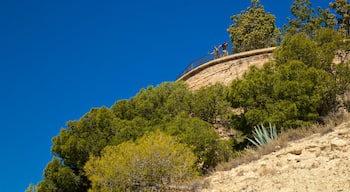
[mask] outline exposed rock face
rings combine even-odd
[[[217,172],[206,179],[206,188],[199,191],[204,192],[269,192],[273,191],[294,192],[337,192],[342,191],[346,192],[350,191],[350,121],[334,128],[334,131],[324,135],[316,134],[310,137],[299,140],[289,144],[289,146],[271,154],[263,156],[261,159],[235,168],[229,171]]]

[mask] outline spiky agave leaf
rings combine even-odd
[[[271,125],[271,123],[269,123],[269,130],[266,129],[263,124],[254,127],[253,135],[254,139],[247,138],[251,143],[258,147],[259,147],[263,146],[276,139],[277,137],[277,132],[276,127],[275,125]]]

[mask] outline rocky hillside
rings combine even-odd
[[[339,192],[341,191],[346,192],[350,191],[350,120],[334,128],[333,131],[323,135],[317,134],[311,136],[300,140],[289,143],[287,147],[265,156],[258,160],[235,168],[229,171],[217,172],[205,179],[201,192],[269,192],[273,191],[294,192]]]

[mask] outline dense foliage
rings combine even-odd
[[[214,168],[220,162],[228,160],[234,151],[246,146],[241,142],[240,133],[251,138],[255,125],[275,124],[277,128],[294,128],[307,125],[319,121],[321,117],[336,109],[339,105],[339,98],[350,85],[350,66],[346,59],[350,51],[349,42],[346,38],[349,32],[349,4],[342,0],[333,1],[329,9],[323,10],[319,8],[317,15],[308,0],[295,0],[291,8],[293,18],[288,19],[289,25],[285,27],[285,35],[281,45],[274,53],[274,60],[266,64],[261,68],[251,67],[242,79],[235,79],[229,88],[218,84],[192,92],[184,82],[165,82],[156,87],[151,86],[142,90],[130,99],[117,101],[112,107],[94,108],[78,120],[67,122],[67,127],[61,129],[59,134],[53,138],[52,152],[55,157],[47,165],[41,182],[36,186],[30,185],[26,191],[52,192],[124,191],[161,189],[170,185],[176,185],[196,175],[205,173]],[[233,23],[228,30],[234,47],[234,52],[273,46],[280,40],[279,31],[275,25],[275,16],[265,12],[263,7],[258,0],[252,0],[252,5],[245,11],[232,17]],[[228,139],[221,139],[215,128],[236,133]],[[349,108],[350,102],[343,104]],[[333,61],[336,55],[338,64]]]
[[[293,35],[300,32],[304,32],[311,36],[314,32],[323,27],[328,28],[335,29],[345,36],[350,36],[350,4],[345,0],[335,0],[335,2],[330,2],[330,7],[324,10],[318,6],[318,10],[317,14],[309,0],[295,0],[291,6],[291,10],[292,18],[287,18],[289,25],[284,25],[284,32]]]
[[[52,151],[55,157],[46,167],[44,175],[44,180],[38,184],[38,191],[87,191],[91,186],[91,179],[88,179],[84,167],[91,157],[97,158],[101,156],[103,150],[108,146],[114,149],[120,145],[127,146],[125,143],[136,141],[146,133],[158,130],[175,138],[182,144],[190,146],[191,152],[195,154],[195,159],[198,170],[203,173],[209,169],[214,167],[221,161],[228,159],[232,150],[231,141],[222,141],[213,128],[213,124],[219,124],[224,122],[222,126],[229,129],[228,119],[229,109],[229,103],[225,99],[226,88],[221,85],[215,85],[205,90],[204,89],[194,93],[188,90],[186,84],[179,82],[169,83],[165,82],[157,87],[150,87],[143,89],[134,97],[128,100],[121,100],[117,102],[110,108],[104,107],[92,109],[89,113],[85,114],[80,120],[67,122],[67,127],[61,130],[59,135],[53,138],[53,143]]]
[[[260,69],[253,67],[244,75],[244,79],[234,80],[231,86],[231,90],[229,97],[234,108],[243,108],[243,113],[235,115],[234,119],[236,127],[247,133],[251,133],[251,127],[260,124],[274,123],[279,127],[289,128],[294,127],[305,126],[317,121],[320,116],[324,116],[333,109],[337,104],[336,96],[343,93],[344,88],[349,85],[349,64],[343,62],[337,65],[333,64],[333,59],[340,47],[347,48],[339,33],[331,29],[321,29],[316,31],[314,36],[310,37],[305,33],[298,33],[292,36],[287,36],[280,47],[275,52],[275,61],[266,64]]]
[[[196,157],[188,146],[177,142],[174,138],[159,131],[146,134],[135,142],[129,141],[123,143],[117,146],[108,146],[104,148],[100,157],[96,157],[92,156],[86,164],[84,168],[88,177],[92,182],[92,189],[89,191],[107,191],[111,192],[128,191],[157,191],[166,189],[173,185],[181,183],[197,176],[195,166]]]
[[[292,35],[297,33],[304,32],[308,34],[312,34],[313,32],[321,27],[321,20],[319,16],[315,14],[315,10],[311,7],[311,2],[308,0],[295,0],[292,5],[291,8],[291,12],[293,16],[293,18],[287,18],[289,25],[285,25],[284,27],[284,31],[289,34]]]
[[[232,16],[231,19],[233,23],[228,29],[231,41],[233,45],[233,51],[234,53],[252,50],[262,48],[276,46],[281,37],[280,34],[280,30],[276,27],[275,22],[275,16],[269,13],[266,13],[264,9],[259,0],[252,0],[252,3],[250,7],[238,14]]]

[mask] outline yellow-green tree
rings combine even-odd
[[[107,146],[102,152],[100,157],[92,157],[86,164],[84,168],[88,177],[92,183],[92,187],[91,191],[140,191],[163,190],[171,186],[175,186],[191,179],[197,175],[195,168],[196,156],[191,152],[191,148],[184,144],[178,143],[174,137],[165,134],[159,131],[148,133],[135,142],[125,142],[117,146]]]

